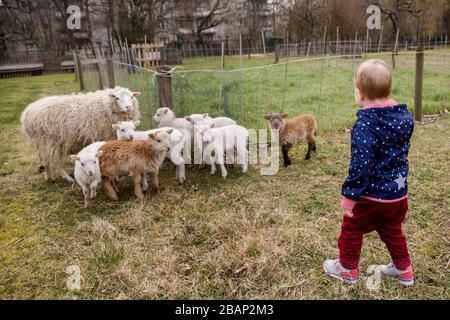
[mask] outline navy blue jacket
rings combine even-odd
[[[342,196],[358,201],[362,196],[381,200],[395,200],[407,196],[407,184],[406,179],[409,171],[408,160],[408,154],[410,147],[410,141],[414,128],[413,118],[406,105],[402,104],[390,107],[362,109],[357,112],[357,120],[352,130],[351,137],[351,160],[348,177],[342,187]]]

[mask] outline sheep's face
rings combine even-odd
[[[274,114],[266,115],[265,114],[264,118],[269,121],[270,125],[271,128],[275,130],[283,131],[285,123],[285,121],[284,121],[288,116],[288,114],[286,113],[272,113]]]
[[[114,91],[111,95],[112,98],[115,99],[115,106],[118,111],[121,112],[129,113],[133,111],[134,105],[134,99],[140,95],[140,93],[138,92],[132,92],[128,90],[118,90]]]
[[[102,155],[103,151],[99,150],[96,154],[94,154],[74,155],[71,156],[72,160],[78,162],[80,166],[82,171],[88,176],[94,177],[93,176],[97,173],[99,173],[99,162],[98,158]]]
[[[135,133],[135,129],[139,126],[140,122],[140,121],[133,122],[129,121],[131,122],[121,122],[112,125],[113,129],[116,130],[117,138],[119,140],[133,140],[133,134]]]
[[[200,143],[203,142],[203,134],[207,129],[207,125],[199,124],[197,123],[194,127],[194,140],[196,143]]]
[[[156,113],[153,117],[153,119],[156,123],[160,123],[165,120],[168,120],[174,117],[173,112],[173,111],[168,108],[159,108]]]
[[[205,125],[201,126],[201,129],[202,141],[207,144],[212,142],[214,138],[213,136],[213,132],[212,129],[216,126],[213,124],[209,125]]]
[[[160,151],[169,152],[171,148],[171,138],[170,136],[173,131],[171,128],[170,130],[153,133],[149,134],[149,138],[154,148],[158,151]]]
[[[205,122],[206,121],[211,120],[211,116],[210,118],[207,112],[206,114],[193,114],[189,116],[185,117],[185,119],[195,125],[196,124],[201,124]]]

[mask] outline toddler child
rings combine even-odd
[[[412,115],[405,104],[398,104],[389,98],[391,94],[392,76],[386,63],[380,60],[368,60],[359,66],[355,79],[355,100],[360,109],[357,113],[357,120],[351,132],[351,160],[348,177],[342,187],[342,206],[345,212],[338,243],[339,251],[339,258],[335,260],[326,260],[323,265],[326,274],[352,284],[357,282],[359,257],[364,234],[377,231],[381,239],[386,245],[392,259],[390,264],[380,267],[381,273],[385,276],[396,278],[403,286],[412,286],[414,282],[413,271],[405,237],[402,231],[402,225],[408,208],[407,195],[408,156],[414,125]]]

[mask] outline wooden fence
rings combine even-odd
[[[132,44],[131,46],[132,52],[136,65],[140,67],[149,69],[158,67],[164,63],[164,56],[162,52],[164,45],[162,44]]]

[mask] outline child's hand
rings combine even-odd
[[[343,197],[341,203],[341,205],[344,210],[344,215],[348,216],[349,217],[353,217],[353,213],[352,211],[356,204],[356,201],[350,199],[345,197]]]
[[[344,215],[348,216],[349,217],[353,217],[353,214],[352,210],[346,209],[344,209]]]

